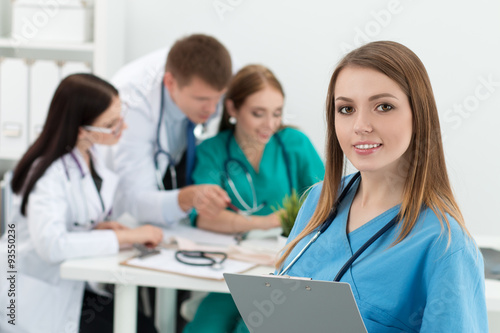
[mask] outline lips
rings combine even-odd
[[[383,144],[360,144],[353,146],[357,149],[359,149],[366,150],[376,148],[381,146]]]
[[[382,145],[381,143],[369,142],[357,142],[357,143],[353,145],[354,149],[355,152],[360,155],[369,155],[374,153],[381,149]]]

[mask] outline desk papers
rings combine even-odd
[[[159,254],[140,259],[136,257],[132,258],[121,263],[123,265],[160,271],[179,274],[193,277],[217,280],[224,280],[223,273],[239,273],[244,272],[256,266],[257,264],[230,259],[226,259],[222,265],[222,269],[216,270],[209,266],[193,266],[182,263],[176,260],[175,255],[176,250],[168,249],[161,249],[161,253]]]

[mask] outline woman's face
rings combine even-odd
[[[112,100],[111,104],[103,113],[99,115],[91,125],[94,129],[87,130],[91,142],[95,144],[110,145],[115,145],[119,140],[123,130],[127,128],[127,126],[124,122],[123,116],[125,111],[123,108],[120,98],[116,95]],[[106,133],[103,131],[109,131],[112,133]]]
[[[238,110],[233,107],[231,101],[228,101],[228,110],[229,114],[237,119],[235,127],[235,136],[238,142],[251,145],[252,144],[259,146],[265,146],[273,135],[280,127],[282,119],[282,112],[284,100],[283,95],[276,89],[268,86],[263,89],[253,94],[248,96]]]
[[[335,129],[342,150],[354,167],[363,172],[396,172],[410,144],[412,135],[412,112],[408,98],[395,81],[380,72],[369,68],[355,67],[346,67],[340,72],[336,82],[334,93],[335,99]]]

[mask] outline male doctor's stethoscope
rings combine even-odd
[[[160,140],[161,126],[163,120],[165,93],[163,83],[161,86],[161,94],[159,114],[159,118],[157,126],[156,137],[156,151],[154,155],[155,174],[157,185],[160,190],[165,190],[165,187],[163,183],[163,177],[158,160],[161,155],[164,155],[167,159],[167,168],[170,170],[172,189],[178,189],[177,179],[177,175],[175,167],[175,160],[169,152],[162,148]],[[206,131],[205,124],[199,124],[194,128],[194,133],[195,137],[199,137]]]
[[[354,183],[360,176],[360,172],[355,174],[339,196],[331,210],[326,220],[321,225],[316,233],[308,243],[304,247],[282,271],[277,274],[281,276],[288,272],[297,261],[316,240],[322,233],[326,231],[336,217],[340,203],[345,197]],[[337,274],[333,281],[338,282],[343,276],[353,263],[365,250],[388,230],[395,225],[399,218],[399,213],[383,227],[355,252],[347,262],[343,266]]]
[[[256,193],[252,178],[246,166],[240,161],[231,157],[229,146],[232,135],[230,135],[227,140],[226,147],[228,157],[224,164],[224,174],[230,187],[241,206],[245,208],[245,211],[239,211],[244,215],[249,215],[263,208],[266,204],[265,202],[257,205]],[[167,167],[170,171],[173,189],[177,188],[177,177],[174,160],[170,153],[162,148],[160,140],[161,126],[163,118],[164,98],[164,89],[162,84],[161,90],[160,113],[157,126],[156,141],[157,150],[154,155],[155,174],[158,188],[161,190],[165,190],[162,173],[160,169],[158,160],[159,156],[164,155],[167,159]],[[248,205],[242,198],[229,174],[229,165],[232,161],[235,163],[243,170],[251,188],[252,196],[252,206]],[[293,186],[290,168],[289,159],[284,145],[280,137],[276,133],[274,136],[281,148],[287,170],[287,174],[291,195]],[[198,124],[195,128],[194,132],[196,137],[201,136],[205,130],[204,124]]]

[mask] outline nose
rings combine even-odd
[[[369,133],[373,132],[372,121],[369,111],[358,110],[358,112],[356,112],[354,126],[354,130],[356,134],[362,134]]]
[[[211,113],[211,114],[215,113],[219,100],[217,99],[216,99],[208,101],[205,105],[205,111],[207,111]]]
[[[279,120],[275,117],[272,115],[267,115],[265,118],[264,122],[264,126],[269,129],[274,130],[277,125],[278,123],[279,125]]]

